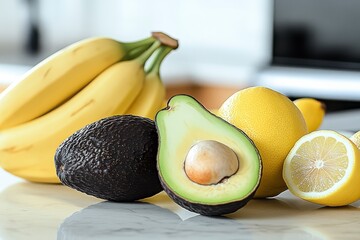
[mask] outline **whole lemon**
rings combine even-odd
[[[322,102],[316,99],[312,98],[300,98],[293,101],[296,106],[298,107],[302,114],[305,120],[308,130],[308,132],[311,132],[317,130],[321,125],[323,121],[325,114],[326,109],[326,105]]]
[[[282,177],[282,169],[285,158],[296,142],[300,138],[307,133],[307,127],[304,119],[300,111],[292,101],[286,96],[269,88],[257,86],[258,87],[250,87],[239,91],[235,93],[226,100],[219,109],[218,113],[220,117],[244,131],[253,141],[259,150],[263,165],[263,172],[260,184],[254,198],[262,198],[275,196],[287,189],[286,185]]]

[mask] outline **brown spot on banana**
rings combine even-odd
[[[29,145],[27,146],[18,148],[15,146],[13,146],[1,149],[0,150],[1,151],[9,153],[16,153],[24,151],[26,151],[30,150],[33,146],[34,145]]]
[[[76,53],[84,47],[82,46],[80,46],[72,50],[72,54],[74,55],[78,54]]]
[[[52,68],[50,66],[46,71],[43,76],[43,79],[45,79],[49,74]]]

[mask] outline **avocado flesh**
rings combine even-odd
[[[165,191],[179,204],[189,210],[197,212],[206,215],[218,215],[228,213],[236,210],[244,205],[254,194],[259,184],[261,176],[261,159],[256,147],[250,139],[242,131],[206,110],[203,106],[192,97],[185,95],[176,95],[169,100],[167,108],[159,111],[156,117],[156,124],[159,136],[159,141],[158,160],[157,165],[161,182]],[[196,183],[190,180],[184,170],[184,162],[188,152],[194,144],[204,140],[214,140],[226,145],[234,151],[239,160],[239,168],[237,172],[219,183],[210,185],[204,185]],[[230,210],[226,210],[226,206],[232,206]]]

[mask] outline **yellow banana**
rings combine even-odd
[[[28,72],[20,79],[9,86],[0,95],[0,129],[5,129],[34,119],[46,113],[68,99],[94,79],[99,74],[107,68],[117,62],[121,60],[131,59],[135,55],[139,55],[139,48],[145,51],[155,40],[154,36],[136,42],[122,43],[110,38],[97,37],[83,40],[73,44],[63,49],[44,60],[37,65]]]
[[[144,86],[142,90],[139,95],[126,112],[128,114],[140,116],[149,118],[154,119],[157,112],[162,108],[163,104],[166,94],[166,90],[160,76],[160,66],[164,58],[170,53],[173,48],[167,46],[163,46],[158,49],[153,61],[149,67],[145,80]]]
[[[325,104],[320,101],[316,99],[310,98],[300,98],[293,101],[294,103],[298,108],[301,112],[305,120],[308,129],[308,133],[316,130],[321,126],[323,119],[325,115],[326,108]]]
[[[54,154],[57,148],[67,137],[87,124],[112,115],[122,114],[126,111],[142,89],[145,77],[144,65],[146,61],[155,50],[159,47],[161,43],[156,41],[150,48],[139,57],[133,60],[116,63],[105,70],[86,86],[70,99],[50,112],[33,120],[9,129],[4,130],[0,132],[0,165],[7,171],[19,177],[36,182],[57,183],[60,181],[56,175],[54,163]]]

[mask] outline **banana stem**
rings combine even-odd
[[[138,57],[150,47],[152,45],[143,45],[145,46],[141,46],[134,49],[132,49],[126,53],[126,54],[123,59],[123,60],[127,61],[125,60],[130,60],[134,59]]]
[[[139,47],[145,47],[147,48],[151,46],[157,39],[152,36],[141,40],[132,42],[122,43],[125,50],[126,51],[130,51]]]
[[[178,45],[178,40],[177,40],[162,32],[152,32],[152,36],[160,41],[162,44],[163,45],[171,47],[173,49],[177,49],[179,44]]]
[[[157,49],[161,46],[161,42],[159,41],[155,41],[151,46],[149,49],[144,52],[138,57],[135,59],[140,62],[140,64],[144,66],[146,62],[150,57],[156,49]]]
[[[123,59],[124,60],[131,60],[141,56],[141,54],[151,47],[154,42],[158,41],[162,44],[161,45],[169,47],[173,49],[174,49],[178,48],[178,41],[175,39],[164,33],[160,32],[152,32],[152,36],[138,41],[132,42],[122,43],[123,48],[126,53],[126,54]]]
[[[124,43],[123,45],[124,51],[125,49],[126,54],[123,59],[124,60],[131,60],[138,57],[139,56],[151,46],[156,40],[156,38],[152,37],[148,37],[148,38],[134,42]]]
[[[173,49],[172,47],[166,46],[161,46],[157,51],[154,56],[153,60],[149,66],[149,67],[146,72],[148,73],[146,74],[154,73],[159,74],[161,64],[164,59]]]

